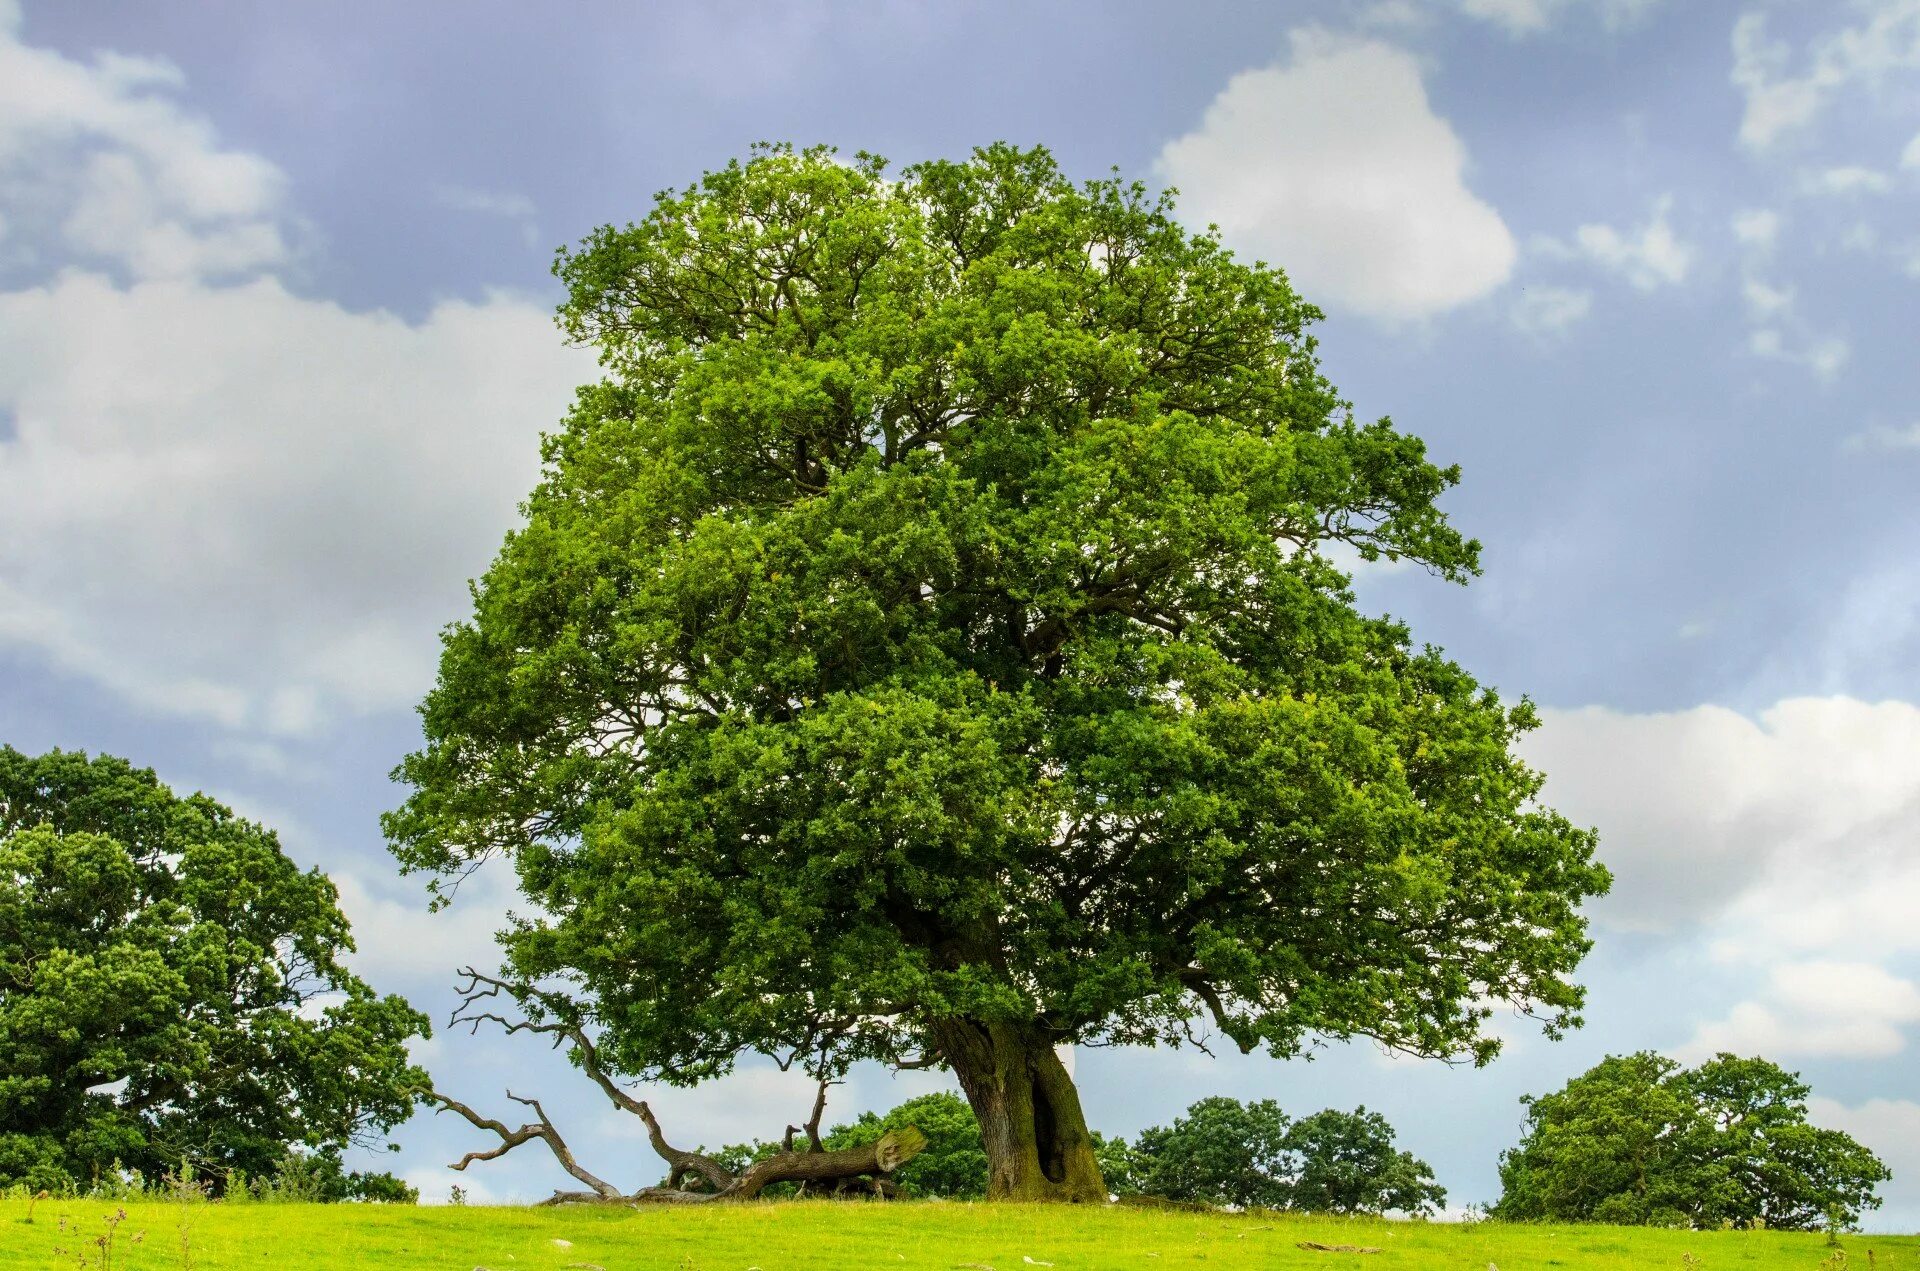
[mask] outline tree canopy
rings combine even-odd
[[[1289,1209],[1318,1213],[1373,1214],[1394,1211],[1425,1215],[1445,1203],[1445,1191],[1434,1182],[1431,1166],[1394,1147],[1394,1132],[1384,1117],[1363,1107],[1349,1113],[1330,1108],[1293,1121],[1271,1099],[1244,1103],[1224,1096],[1198,1100],[1169,1127],[1149,1127],[1134,1142],[1128,1164],[1134,1189],[1167,1199],[1254,1208]]]
[[[405,1043],[428,1032],[428,1022],[399,998],[378,996],[339,961],[353,945],[332,884],[316,871],[301,871],[283,853],[273,833],[200,794],[178,798],[153,775],[118,758],[55,751],[35,758],[0,746],[0,1182],[55,1188],[88,1181],[118,1165],[154,1177],[186,1166],[219,1182],[237,1171],[258,1179],[281,1172],[290,1149],[309,1149],[348,1192],[368,1180],[346,1178],[329,1151],[405,1120],[426,1075],[408,1062]]]
[[[1204,1029],[1284,1057],[1325,1038],[1370,1037],[1413,1054],[1489,1058],[1498,1045],[1482,1026],[1496,1000],[1537,1012],[1551,1031],[1576,1021],[1582,993],[1570,977],[1588,944],[1578,904],[1608,885],[1589,834],[1534,802],[1541,781],[1510,750],[1535,720],[1391,620],[1362,614],[1337,559],[1404,559],[1457,582],[1476,573],[1478,550],[1437,507],[1458,476],[1388,420],[1360,423],[1317,367],[1313,310],[1280,273],[1180,227],[1171,200],[1116,178],[1073,184],[1045,150],[995,146],[887,175],[882,160],[768,146],[659,199],[640,223],[600,229],[557,259],[565,331],[599,350],[603,371],[544,445],[545,473],[461,621],[446,632],[438,682],[421,707],[426,741],[396,772],[412,793],[385,823],[400,862],[451,879],[504,852],[534,909],[503,936],[510,976],[566,989],[616,1071],[694,1083],[757,1051],[832,1073],[859,1059],[952,1066],[979,1117],[994,1195],[1093,1199],[1105,1193],[1060,1044],[1185,1043]]]
[[[1723,1053],[1693,1069],[1651,1052],[1609,1057],[1556,1092],[1523,1100],[1528,1109],[1522,1141],[1501,1159],[1502,1196],[1491,1212],[1502,1218],[1716,1228],[1726,1225],[1802,1229],[1855,1224],[1863,1210],[1879,1206],[1874,1187],[1891,1176],[1884,1164],[1850,1136],[1808,1123],[1806,1083],[1767,1060]]]

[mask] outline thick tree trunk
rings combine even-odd
[[[1109,1200],[1073,1081],[1052,1046],[1035,1026],[1001,1022],[986,1023],[950,1018],[938,1022],[932,1031],[941,1053],[954,1070],[977,1117],[989,1166],[988,1199],[1104,1203]]]

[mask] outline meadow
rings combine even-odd
[[[0,1268],[93,1267],[123,1271],[168,1268],[219,1271],[228,1268],[485,1268],[489,1271],[796,1271],[826,1268],[897,1268],[901,1271],[1027,1271],[1031,1268],[1237,1271],[1242,1268],[1500,1268],[1671,1268],[1677,1271],[1920,1267],[1920,1236],[1843,1235],[1836,1247],[1822,1234],[1775,1232],[1691,1232],[1612,1227],[1417,1222],[1111,1208],[924,1202],[773,1202],[740,1206],[662,1209],[257,1204],[47,1199],[39,1203],[28,1223],[26,1201],[0,1201]],[[1303,1242],[1374,1249],[1367,1253],[1302,1249]]]

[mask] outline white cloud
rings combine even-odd
[[[1432,111],[1416,60],[1405,51],[1379,41],[1347,39],[1311,30],[1294,32],[1288,62],[1236,75],[1210,104],[1198,129],[1165,145],[1156,169],[1182,192],[1182,212],[1195,223],[1217,222],[1228,245],[1285,267],[1309,299],[1388,320],[1426,317],[1477,299],[1507,281],[1517,252],[1500,214],[1465,186],[1466,149],[1447,122]]]
[[[1820,1056],[1859,1059],[1883,1058],[1901,1052],[1907,1041],[1902,1027],[1920,1020],[1920,988],[1874,964],[1857,962],[1809,961],[1774,966],[1764,1001],[1740,1001],[1723,1019],[1706,1022],[1674,1053],[1685,1062],[1696,1063],[1719,1052],[1774,1057]]]
[[[1543,255],[1560,258],[1583,258],[1626,279],[1636,289],[1648,291],[1685,281],[1694,258],[1694,249],[1676,236],[1669,219],[1673,201],[1670,195],[1657,199],[1647,221],[1636,230],[1624,232],[1607,224],[1582,224],[1575,232],[1571,245],[1547,238],[1534,244]]]
[[[1736,23],[1732,32],[1733,64],[1731,81],[1744,95],[1745,107],[1739,134],[1742,144],[1759,151],[1768,148],[1783,136],[1811,124],[1842,91],[1856,86],[1875,88],[1892,72],[1920,67],[1920,0],[1874,0],[1858,7],[1866,12],[1862,22],[1825,33],[1810,43],[1800,58],[1788,43],[1768,37],[1764,13],[1747,12]]]
[[[1890,187],[1890,180],[1884,173],[1858,165],[1843,165],[1805,174],[1800,181],[1801,192],[1809,194],[1840,197],[1884,192]]]
[[[334,710],[373,711],[411,703],[430,681],[437,628],[464,609],[464,580],[482,569],[537,472],[537,432],[563,410],[573,384],[591,374],[586,356],[561,346],[543,306],[506,296],[437,305],[420,323],[297,297],[269,278],[226,288],[175,280],[122,287],[96,275],[67,274],[48,286],[0,294],[0,408],[12,413],[16,430],[0,447],[0,640],[33,649],[60,670],[89,678],[149,709],[204,717],[230,728],[287,735],[309,732]]]
[[[1905,145],[1900,158],[1900,166],[1905,169],[1913,169],[1920,168],[1920,133],[1918,133]]]
[[[1591,311],[1592,293],[1586,290],[1551,286],[1537,286],[1523,291],[1512,307],[1511,318],[1515,326],[1523,333],[1537,339],[1549,339],[1562,335]]]
[[[489,971],[499,964],[501,951],[494,935],[507,927],[508,911],[531,912],[530,903],[520,896],[510,863],[501,861],[479,870],[462,882],[454,903],[437,912],[430,912],[424,885],[416,878],[398,878],[388,873],[371,882],[351,865],[329,861],[328,874],[339,888],[341,909],[349,920],[357,949],[349,961],[355,971],[384,991],[429,992],[452,985],[460,968],[470,966]]]
[[[1851,357],[1851,346],[1844,337],[1816,335],[1804,329],[1804,324],[1796,324],[1792,331],[1773,326],[1760,328],[1749,333],[1748,350],[1755,357],[1806,367],[1822,380],[1832,380]]]
[[[1732,230],[1737,241],[1744,246],[1761,251],[1770,251],[1777,243],[1782,219],[1778,213],[1769,209],[1749,209],[1736,214],[1732,221]]]
[[[1630,930],[1671,931],[1733,921],[1721,935],[1738,939],[1746,931],[1765,947],[1794,950],[1799,957],[1867,956],[1861,951],[1920,946],[1920,925],[1845,924],[1845,907],[1857,903],[1865,914],[1888,896],[1920,900],[1920,705],[1834,697],[1785,699],[1753,719],[1715,705],[1659,714],[1629,714],[1602,708],[1543,712],[1543,727],[1524,744],[1524,754],[1548,774],[1544,799],[1577,822],[1599,827],[1602,859],[1616,872],[1615,889],[1594,911],[1603,925]],[[1785,927],[1758,926],[1753,914],[1803,913]],[[1915,892],[1904,892],[1906,875],[1891,868],[1911,858]],[[1871,944],[1849,944],[1850,933]]]
[[[175,96],[185,83],[179,68],[162,60],[102,52],[86,63],[19,42],[18,8],[0,16],[0,204],[17,239],[27,230],[91,261],[123,267],[137,277],[205,277],[238,275],[283,261],[288,253],[282,226],[285,178],[276,166],[257,155],[222,148],[210,124],[181,107]]]
[[[1743,285],[1743,294],[1750,317],[1759,322],[1771,321],[1791,310],[1794,300],[1794,289],[1790,286],[1778,287],[1758,279],[1750,278]]]
[[[1637,23],[1659,4],[1661,0],[1459,0],[1459,8],[1465,15],[1491,22],[1504,28],[1510,35],[1519,36],[1540,33],[1565,14],[1584,8],[1595,10],[1607,29],[1616,30]]]
[[[1920,421],[1901,427],[1874,425],[1848,438],[1844,448],[1851,452],[1920,450]]]
[[[1582,13],[1592,13],[1606,31],[1617,32],[1637,24],[1661,4],[1663,0],[1373,0],[1360,11],[1358,24],[1369,27],[1411,29],[1428,26],[1438,17],[1452,13],[1489,23],[1515,39],[1543,34],[1563,20]]]

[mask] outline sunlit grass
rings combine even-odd
[[[104,1249],[96,1243],[117,1211],[126,1213],[112,1233],[111,1266],[129,1271],[163,1268],[438,1268],[531,1271],[667,1268],[677,1271],[817,1271],[822,1268],[950,1269],[967,1265],[1014,1271],[1051,1263],[1055,1268],[1207,1268],[1451,1268],[1526,1271],[1535,1268],[1803,1268],[1920,1268],[1920,1237],[1844,1236],[1835,1250],[1824,1235],[1769,1232],[1694,1233],[1621,1228],[1412,1223],[1264,1215],[1218,1215],[1159,1210],[939,1203],[792,1202],[666,1209],[258,1205],[49,1199],[40,1203],[29,1226],[26,1201],[0,1201],[0,1268],[101,1266]],[[1377,1248],[1369,1255],[1301,1249],[1302,1241]]]

